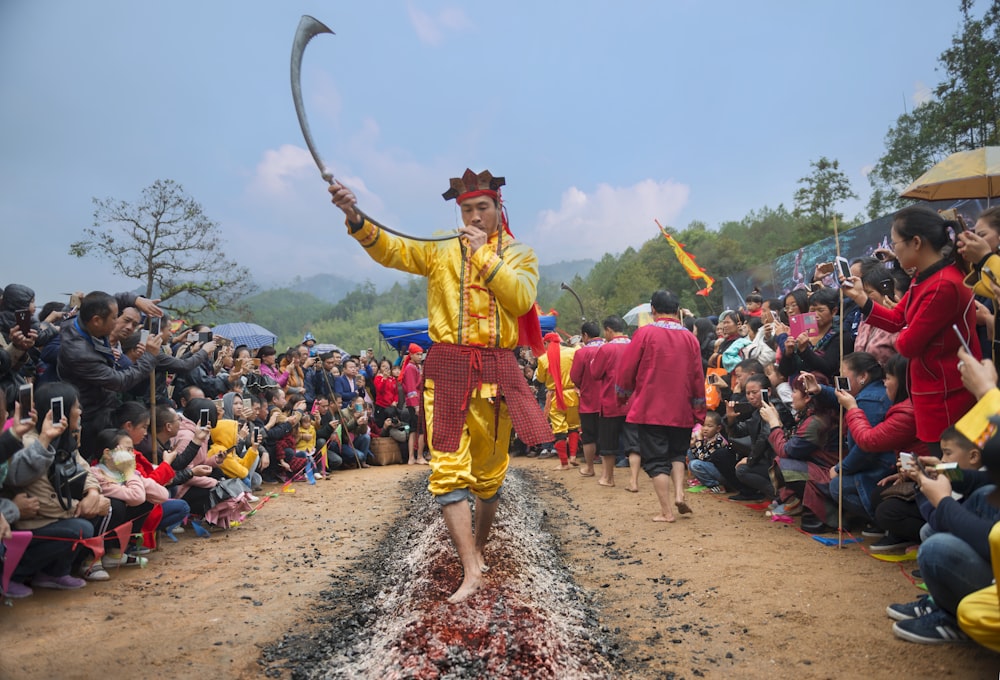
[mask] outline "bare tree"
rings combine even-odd
[[[141,200],[135,204],[109,198],[92,200],[95,206],[93,227],[84,229],[86,238],[70,245],[69,254],[81,257],[92,254],[109,261],[117,272],[145,284],[145,297],[160,298],[166,308],[177,314],[196,314],[205,310],[235,305],[254,290],[250,270],[222,257],[222,234],[218,224],[207,217],[199,203],[184,193],[183,187],[172,180],[158,180],[143,190]]]

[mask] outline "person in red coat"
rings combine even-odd
[[[869,324],[897,334],[896,349],[909,360],[909,385],[917,426],[917,437],[939,456],[940,433],[958,421],[975,403],[975,398],[963,386],[958,366],[957,352],[962,342],[951,326],[955,325],[977,359],[981,356],[976,331],[976,311],[971,290],[964,285],[964,265],[956,249],[952,256],[945,256],[946,249],[954,245],[954,236],[962,227],[956,222],[946,220],[929,208],[916,206],[902,209],[894,215],[891,232],[891,246],[899,264],[905,270],[916,269],[912,283],[897,305],[890,309],[876,303],[865,293],[860,278],[853,276],[845,280],[844,293],[858,304]]]
[[[580,439],[584,455],[585,464],[579,471],[581,476],[590,477],[595,476],[594,463],[596,453],[601,401],[601,385],[591,374],[591,363],[598,350],[605,342],[596,323],[589,320],[581,326],[581,340],[583,345],[574,355],[570,373],[570,377],[580,393],[579,411],[581,426]]]
[[[678,316],[680,306],[678,297],[670,291],[660,290],[653,294],[651,300],[653,322],[638,329],[624,351],[619,364],[616,382],[620,394],[632,398],[626,421],[638,425],[640,454],[643,469],[651,479],[662,511],[652,519],[658,522],[674,522],[673,505],[682,515],[692,511],[684,499],[685,461],[693,427],[704,422],[706,406],[700,347],[695,335],[686,329]]]
[[[617,365],[625,348],[632,340],[624,333],[625,322],[618,316],[609,316],[602,321],[605,343],[597,351],[591,363],[591,374],[600,384],[600,417],[598,425],[598,450],[602,460],[602,474],[598,481],[600,485],[613,487],[615,466],[618,453],[623,449],[628,454],[630,466],[630,482],[626,489],[631,492],[639,492],[637,487],[640,460],[636,425],[625,423],[629,405],[628,400],[619,400],[615,389]]]

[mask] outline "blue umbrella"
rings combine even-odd
[[[235,322],[219,325],[212,329],[213,334],[232,340],[235,345],[246,345],[252,349],[257,349],[265,345],[274,345],[278,337],[270,331],[256,324],[244,322]]]

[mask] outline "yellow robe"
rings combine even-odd
[[[550,398],[546,401],[549,405],[547,414],[554,434],[564,434],[571,430],[576,430],[580,429],[579,404],[579,393],[570,376],[574,356],[578,348],[560,347],[560,378],[562,385],[565,410],[559,409],[555,400],[555,377],[549,369],[549,362],[547,354],[539,355],[536,373],[536,377],[539,382],[544,382]]]
[[[367,222],[352,235],[376,262],[401,271],[426,277],[428,281],[428,332],[432,342],[496,348],[516,348],[518,340],[518,317],[527,312],[535,302],[538,276],[537,259],[532,249],[499,230],[485,245],[468,258],[459,239],[431,242],[423,242],[392,235]],[[427,427],[426,438],[432,454],[429,490],[435,496],[466,487],[482,499],[492,498],[504,480],[509,459],[510,419],[504,403],[494,404],[496,384],[484,384],[472,394],[460,445],[456,452],[435,451],[430,444],[433,434],[434,383],[426,379],[422,406]]]
[[[978,643],[994,651],[1000,652],[1000,521],[991,530],[989,537],[993,570],[996,583],[968,595],[960,601],[957,613],[958,622],[962,630]]]

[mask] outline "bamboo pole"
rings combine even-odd
[[[843,548],[843,474],[839,473],[837,477],[838,491],[838,518],[837,522],[838,548]],[[843,361],[844,351],[844,296],[843,287],[841,284],[838,288],[839,296],[839,345],[841,361]],[[844,439],[844,406],[839,404],[838,439],[838,469],[842,470]],[[834,213],[833,222],[835,240],[836,256],[841,258],[841,248],[839,238],[839,231],[837,218]],[[834,269],[835,276],[839,278],[836,263]]]

